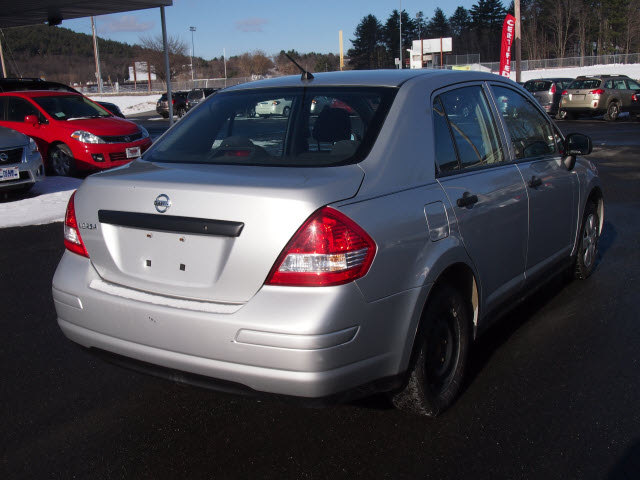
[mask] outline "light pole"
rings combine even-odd
[[[402,20],[401,16],[402,12],[402,4],[401,0],[400,0],[399,21],[399,38],[400,44],[399,48],[400,60],[399,69],[403,69],[403,56],[402,35]]]
[[[191,60],[191,64],[192,82],[194,79],[194,68],[193,64],[194,50],[194,32],[196,31],[196,27],[192,26],[189,27],[192,34],[192,43]]]

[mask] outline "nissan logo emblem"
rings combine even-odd
[[[0,152],[0,161],[5,162],[7,161],[9,157],[8,156],[6,153],[2,152],[1,154]]]
[[[171,205],[171,202],[169,198],[166,194],[161,194],[155,199],[154,204],[154,205],[156,209],[159,213],[163,213],[166,212]]]
[[[130,142],[130,138],[129,136],[125,136],[124,138],[125,142]]]

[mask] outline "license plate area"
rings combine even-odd
[[[141,150],[139,146],[137,147],[132,147],[126,148],[126,157],[129,158],[135,158],[140,157],[141,153]]]
[[[19,169],[19,167],[10,167],[6,168],[0,168],[0,181],[5,181],[16,180],[20,178]]]

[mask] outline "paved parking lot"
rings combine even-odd
[[[640,478],[640,321],[637,286],[640,269],[640,122],[579,121],[559,123],[564,132],[578,131],[593,135],[596,150],[591,158],[597,164],[605,190],[605,222],[597,271],[585,282],[555,280],[486,333],[473,348],[471,376],[461,400],[435,421],[407,415],[392,409],[384,397],[374,397],[359,402],[322,409],[310,409],[200,390],[127,371],[95,359],[64,338],[58,328],[50,292],[51,278],[63,250],[61,223],[0,230],[0,283],[2,292],[0,366],[3,389],[0,398],[0,478],[493,478]],[[165,123],[141,118],[154,137]],[[159,124],[153,132],[146,123]]]

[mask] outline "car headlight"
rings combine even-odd
[[[97,144],[102,143],[107,143],[99,137],[91,133],[86,131],[79,130],[70,135],[71,137],[83,143]]]
[[[29,149],[30,153],[34,153],[38,151],[38,147],[36,142],[32,139],[34,138],[29,137]]]
[[[149,134],[147,130],[143,126],[139,125],[139,128],[142,134],[142,138],[146,138],[149,137]]]

